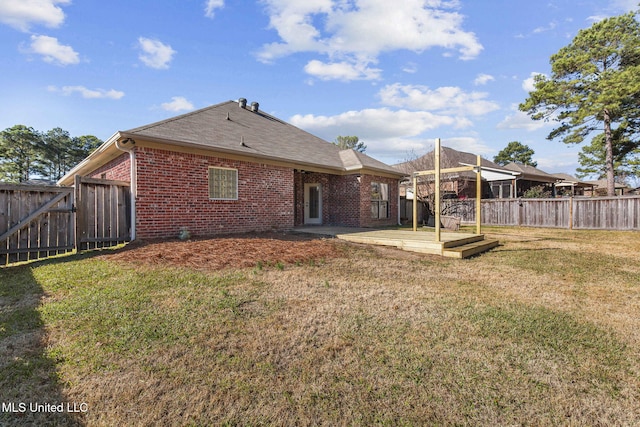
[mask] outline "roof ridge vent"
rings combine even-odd
[[[251,111],[254,112],[258,112],[259,110],[259,103],[257,102],[252,102],[251,105]]]
[[[246,108],[247,102],[248,101],[244,98],[239,98],[238,101],[239,107],[242,108]]]

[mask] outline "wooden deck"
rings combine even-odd
[[[405,230],[380,230],[357,228],[320,226],[294,228],[294,231],[335,237],[342,240],[359,243],[367,244],[393,246],[404,250],[428,254],[433,254],[455,258],[466,258],[489,250],[499,244],[498,240],[487,239],[482,235],[458,232],[441,232],[441,242],[435,242],[435,232],[421,231],[416,232]]]

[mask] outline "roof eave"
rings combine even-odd
[[[57,182],[58,185],[73,185],[75,175],[81,175],[92,171],[104,164],[102,158],[106,155],[114,155],[121,152],[116,148],[116,143],[120,138],[121,134],[116,132],[88,156],[70,170],[62,177]]]

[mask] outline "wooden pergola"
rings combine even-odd
[[[413,203],[413,232],[417,231],[417,189],[418,177],[422,176],[435,175],[435,195],[434,199],[435,207],[435,242],[441,242],[440,201],[440,192],[441,174],[471,171],[476,172],[476,234],[481,235],[481,196],[482,192],[481,171],[481,156],[477,155],[476,166],[464,166],[442,169],[440,163],[441,141],[438,137],[435,142],[434,159],[434,170],[418,171],[412,173],[414,202]]]

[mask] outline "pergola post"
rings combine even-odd
[[[440,198],[441,194],[441,173],[451,173],[472,171],[476,171],[476,233],[481,235],[481,199],[482,193],[481,170],[482,168],[480,155],[477,156],[476,166],[468,165],[462,166],[442,169],[440,164],[441,150],[441,140],[437,137],[434,152],[434,170],[417,171],[412,173],[413,183],[413,231],[417,231],[417,204],[418,198],[417,181],[419,176],[435,175],[434,209],[435,211],[435,242],[441,243],[441,224],[440,220],[441,214],[440,210],[441,206]]]
[[[417,189],[417,177],[414,173],[413,180],[413,201],[412,205],[413,231],[417,231],[417,214],[418,210],[417,206],[418,200],[417,194],[418,196]]]
[[[481,234],[481,200],[482,193],[481,170],[481,156],[477,154],[476,182],[476,234]]]
[[[435,242],[438,243],[441,241],[441,234],[440,211],[440,196],[441,192],[440,185],[441,181],[440,170],[440,148],[441,142],[440,138],[437,138],[435,144],[434,158],[435,174],[435,197],[434,201],[435,211]]]

